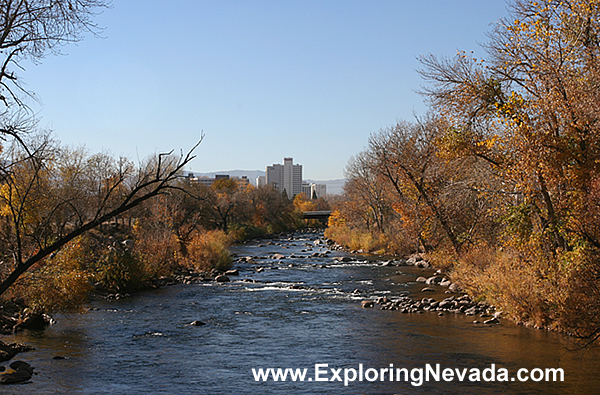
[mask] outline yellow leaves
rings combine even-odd
[[[438,156],[447,160],[466,155],[471,151],[470,148],[473,144],[473,139],[474,137],[471,131],[457,127],[451,127],[441,137],[436,140],[436,145],[438,149]]]
[[[229,269],[232,259],[227,247],[231,244],[232,240],[225,232],[217,230],[212,231],[207,231],[196,233],[192,239],[188,247],[188,257],[187,255],[188,264],[197,271],[205,271],[215,268],[223,271]]]
[[[335,227],[341,227],[346,226],[347,222],[347,219],[343,216],[339,210],[334,210],[329,217],[328,222],[328,226],[332,228]]]
[[[3,184],[0,188],[0,215],[5,216],[7,216],[11,215],[11,206],[7,203],[12,200],[11,192],[10,188],[8,184]]]
[[[495,147],[497,143],[500,139],[500,135],[495,134],[494,135],[487,139],[485,139],[476,143],[477,146],[480,147],[490,150]]]
[[[316,203],[312,201],[307,199],[306,195],[303,193],[301,193],[297,195],[296,196],[293,203],[296,208],[303,212],[312,211],[316,211],[317,207]]]
[[[496,108],[499,116],[503,118],[512,118],[518,115],[522,110],[526,102],[522,95],[514,91],[512,91],[510,95],[505,102],[501,103],[495,103]]]

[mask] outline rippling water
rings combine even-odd
[[[114,301],[95,301],[87,314],[58,318],[58,323],[41,334],[25,333],[5,340],[26,342],[36,347],[36,351],[21,354],[16,358],[30,362],[38,373],[29,384],[2,387],[0,392],[10,394],[363,394],[591,394],[600,393],[600,360],[595,352],[569,352],[556,334],[520,327],[503,321],[501,325],[488,327],[473,325],[473,317],[431,313],[413,314],[360,308],[360,300],[380,296],[394,297],[408,291],[418,298],[423,284],[414,283],[415,277],[432,273],[412,266],[384,266],[357,256],[358,262],[336,263],[330,258],[309,258],[310,253],[326,250],[322,247],[307,249],[317,236],[306,234],[272,245],[250,244],[234,248],[240,256],[264,257],[253,263],[239,263],[240,276],[229,283],[207,283],[172,286]],[[347,386],[338,381],[328,382],[255,382],[252,368],[308,368],[306,379],[314,377],[314,364],[326,364],[334,369],[384,368],[388,367],[414,369],[437,363],[446,368],[506,368],[513,377],[519,369],[562,367],[566,373],[563,383],[530,382],[510,382],[428,381],[417,387],[409,382],[352,382]],[[274,253],[301,256],[276,261],[268,258]],[[206,322],[204,326],[188,326],[194,319]],[[447,295],[432,295],[439,300]]]

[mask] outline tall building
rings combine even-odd
[[[323,184],[313,184],[315,183],[311,184],[311,199],[316,197],[317,198],[324,198],[327,193],[327,185]]]
[[[324,184],[307,183],[305,180],[302,185],[302,191],[308,199],[316,199],[324,197],[327,193],[327,186]]]
[[[266,167],[266,184],[272,184],[277,190],[286,192],[287,196],[291,199],[296,195],[302,192],[302,165],[293,165],[293,158],[284,158],[284,164],[275,164]]]

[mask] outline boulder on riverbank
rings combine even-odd
[[[352,260],[353,259],[347,256],[342,257],[338,256],[339,257],[334,257],[332,258],[334,262],[351,262]]]
[[[439,284],[447,279],[441,276],[433,276],[426,279],[425,283],[429,285],[434,284]]]
[[[11,359],[19,353],[34,350],[34,348],[20,343],[5,343],[0,340],[0,361],[7,361]]]
[[[381,310],[398,310],[402,313],[422,313],[425,311],[437,312],[442,317],[444,312],[468,315],[479,315],[481,318],[490,317],[495,308],[483,302],[475,302],[467,295],[463,295],[459,297],[453,296],[444,299],[438,302],[433,298],[423,298],[419,300],[404,294],[397,299],[393,299],[386,297],[379,298],[376,303],[370,300],[363,300],[361,304],[363,308],[379,305]],[[486,324],[500,324],[498,317],[501,314],[494,314],[494,319],[485,321]]]
[[[52,323],[51,317],[45,314],[26,314],[25,316],[18,320],[17,324],[14,327],[14,333],[26,329],[30,330],[39,331],[43,330]]]

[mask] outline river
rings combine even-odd
[[[361,300],[386,296],[392,299],[407,292],[419,299],[423,285],[414,281],[418,276],[431,275],[433,271],[412,266],[383,266],[376,258],[331,251],[324,257],[309,257],[315,252],[326,253],[325,245],[313,245],[319,234],[299,233],[290,238],[250,243],[234,247],[233,252],[240,256],[254,256],[256,261],[235,263],[240,273],[228,283],[208,282],[170,286],[117,300],[96,300],[86,314],[57,317],[57,323],[40,334],[26,332],[4,338],[4,341],[20,341],[34,346],[37,350],[18,355],[15,359],[30,362],[37,372],[29,384],[0,387],[1,394],[414,394],[594,394],[600,392],[600,359],[596,351],[574,352],[566,350],[564,341],[554,333],[521,327],[501,319],[501,325],[473,325],[474,317],[449,313],[440,316],[435,311],[416,314],[361,308]],[[260,368],[307,369],[305,381],[256,381],[253,372]],[[511,381],[520,369],[563,368],[564,382]],[[412,373],[408,381],[389,381],[389,372],[381,382],[381,369],[392,366]],[[453,372],[454,381],[436,380],[436,364]],[[493,365],[497,380],[503,368],[509,373],[509,382],[489,381]],[[468,381],[473,369],[486,370],[479,381]],[[334,262],[333,256],[350,256],[351,262]],[[340,379],[356,377],[345,385],[330,369],[339,370]],[[434,370],[425,382],[426,363]],[[447,296],[441,291],[430,295],[438,300]],[[457,378],[465,368],[468,373],[462,382]],[[286,259],[271,259],[274,253],[284,254]],[[207,325],[189,326],[196,319]],[[317,377],[334,381],[316,381]]]

